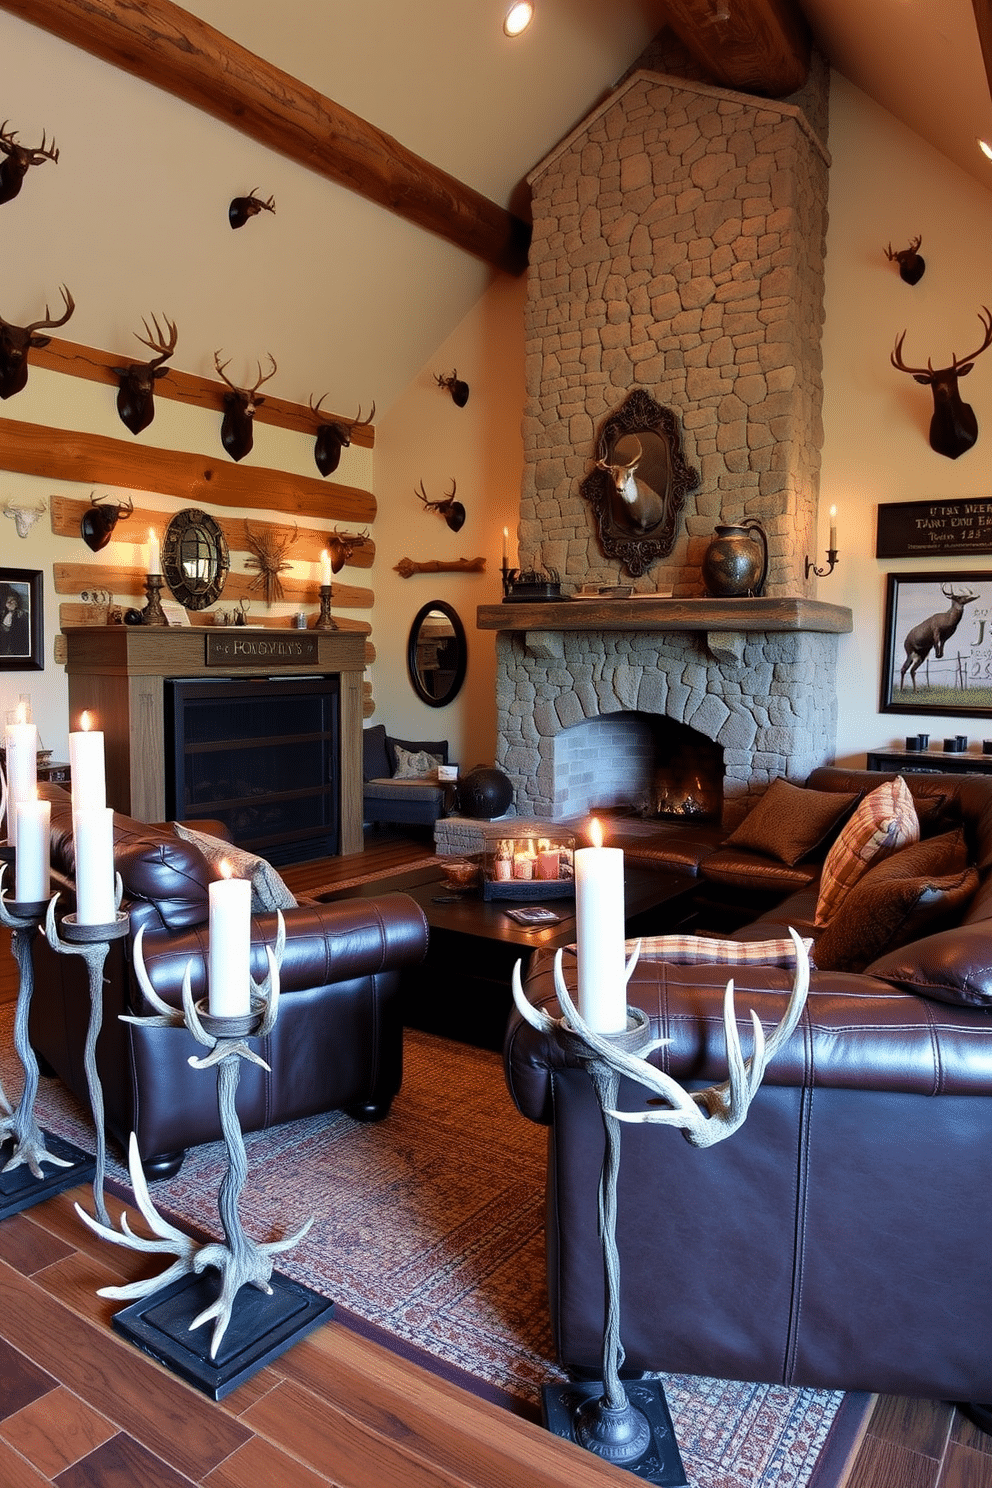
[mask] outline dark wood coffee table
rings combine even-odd
[[[500,1050],[512,1002],[511,977],[514,964],[521,959],[521,975],[525,977],[531,955],[538,948],[558,949],[575,941],[575,906],[572,898],[537,901],[484,900],[480,890],[459,893],[446,887],[440,868],[431,866],[341,891],[330,898],[377,897],[396,890],[409,894],[422,907],[432,930],[425,962],[404,974],[405,1022],[414,1028],[491,1049]],[[673,871],[628,867],[624,877],[627,936],[669,933],[690,923],[696,878]],[[510,909],[533,907],[536,901],[561,916],[557,924],[538,927],[521,926],[506,913]]]

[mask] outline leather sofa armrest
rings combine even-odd
[[[419,963],[427,951],[428,927],[423,911],[408,894],[394,893],[371,899],[356,898],[327,905],[305,904],[284,912],[286,948],[280,975],[281,992],[288,993],[341,983]],[[171,933],[165,930],[148,930],[142,944],[143,961],[157,995],[179,1007],[187,963],[192,962],[191,986],[194,998],[207,995],[208,926],[203,925]],[[260,981],[267,972],[265,945],[275,946],[278,920],[274,912],[252,916],[252,976]],[[134,1012],[152,1011],[134,984],[131,992]]]

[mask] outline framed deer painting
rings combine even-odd
[[[880,712],[992,717],[992,570],[948,573],[887,574],[887,584]]]

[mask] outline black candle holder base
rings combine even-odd
[[[40,1179],[33,1176],[25,1163],[9,1172],[0,1172],[0,1221],[46,1200],[67,1189],[92,1182],[95,1174],[95,1158],[68,1142],[47,1132],[43,1133],[47,1150],[72,1166],[45,1168]],[[0,1170],[4,1167],[14,1151],[13,1138],[0,1145]]]
[[[132,1343],[217,1402],[320,1325],[331,1319],[335,1303],[276,1271],[270,1275],[271,1295],[249,1285],[238,1292],[228,1325],[214,1359],[209,1356],[213,1330],[207,1325],[190,1333],[190,1323],[218,1298],[221,1278],[212,1269],[200,1274],[188,1274],[115,1314],[112,1326]]]
[[[542,1388],[544,1426],[555,1435],[572,1441],[608,1461],[661,1488],[686,1488],[687,1481],[663,1387],[659,1380],[625,1381],[625,1391],[630,1405],[645,1421],[649,1435],[648,1443],[642,1453],[632,1461],[623,1460],[624,1450],[622,1440],[615,1456],[608,1440],[601,1445],[590,1439],[588,1428],[597,1403],[602,1400],[604,1388],[603,1382],[577,1382],[564,1385],[547,1385]],[[607,1429],[607,1439],[613,1434]]]

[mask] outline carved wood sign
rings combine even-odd
[[[928,555],[983,555],[992,553],[992,498],[976,498],[879,504],[877,512],[876,558],[920,557]]]
[[[212,665],[257,667],[261,665],[266,668],[318,663],[318,638],[315,634],[287,635],[277,638],[269,634],[256,635],[233,632],[213,634],[208,632],[205,638],[205,665]]]

